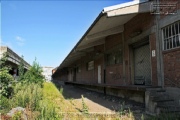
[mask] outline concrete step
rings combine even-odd
[[[156,92],[163,92],[163,93],[167,91],[164,89],[159,89],[161,90],[156,90]]]
[[[174,99],[170,98],[158,98],[156,99],[151,100],[154,102],[163,102],[174,101]]]
[[[164,90],[157,90],[159,91],[154,91],[150,93],[150,96],[169,96],[168,93],[164,92]]]
[[[164,108],[168,108],[175,107],[177,106],[173,103],[169,104],[157,104],[157,107]]]
[[[167,98],[171,97],[167,94],[159,95],[160,94],[156,94],[149,96],[153,99],[162,98]]]
[[[174,101],[167,101],[165,102],[157,102],[157,107],[161,107],[174,106],[175,105]]]
[[[161,113],[169,113],[176,112],[180,112],[180,107],[173,106],[169,106],[165,108],[161,107],[158,107]]]

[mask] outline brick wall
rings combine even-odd
[[[124,27],[125,31],[124,34],[125,32],[125,40],[127,40],[134,36],[135,34],[133,33],[140,31],[144,31],[148,29],[152,26],[153,26],[155,21],[154,22],[154,17],[156,16],[149,14],[151,13],[141,13],[137,15],[136,16],[126,23]]]
[[[57,69],[56,71],[52,76],[53,80],[57,80],[66,81],[68,80],[68,77],[67,70],[62,69],[62,70]]]
[[[105,44],[105,50],[107,50],[111,49],[118,44],[121,44],[122,42],[122,34],[116,34],[114,35],[113,35],[106,37]]]
[[[166,7],[161,7],[160,12],[161,12],[160,16],[162,20],[165,16],[176,14],[178,9],[180,9],[180,1],[178,0],[160,0],[160,4],[163,4],[168,6]],[[172,7],[170,6],[169,8],[168,5],[176,5]]]
[[[176,86],[173,84],[175,84],[180,87],[180,48],[176,48],[176,49],[169,50],[167,51],[163,51],[164,68],[164,83],[166,87],[172,87]]]
[[[123,68],[122,64],[114,64],[116,65],[111,65],[106,67],[106,83],[109,84],[120,85],[124,85],[122,77],[123,75]]]
[[[123,74],[123,68],[122,64],[115,64],[113,65],[106,65],[106,84],[121,85],[123,84],[122,78]],[[106,37],[105,45],[105,49],[106,51],[109,50],[113,49],[116,46],[120,44],[122,44],[122,34],[118,33],[120,34],[117,34]]]

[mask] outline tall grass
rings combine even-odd
[[[43,94],[42,93],[42,89],[40,85],[32,83],[30,84],[20,84],[20,83],[16,85],[14,90],[15,92],[15,94],[13,98],[12,99],[12,104],[15,104],[12,106],[20,106],[25,108],[28,107],[28,109],[33,110],[33,111],[38,109],[39,107],[39,102],[42,98]]]
[[[8,99],[4,97],[1,100],[1,107],[0,105],[1,110],[0,112],[2,113],[6,113],[11,109],[19,106],[20,107],[26,108],[26,111],[28,111],[28,117],[29,119],[46,120],[57,120],[59,119],[59,115],[57,113],[57,109],[54,103],[53,104],[53,100],[49,99],[48,95],[51,96],[48,91],[48,94],[40,85],[32,83],[30,84],[25,84],[17,83],[14,89],[14,96],[10,99]],[[48,90],[46,83],[44,88]],[[54,95],[53,97],[55,97]]]

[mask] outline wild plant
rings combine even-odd
[[[89,112],[88,111],[89,109],[84,100],[84,99],[83,95],[81,95],[82,103],[82,113],[84,114],[88,114]]]

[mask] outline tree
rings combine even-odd
[[[9,97],[12,93],[13,89],[12,84],[14,80],[12,76],[12,75],[9,74],[9,70],[11,69],[10,66],[6,65],[5,62],[6,64],[8,54],[6,53],[4,54],[3,55],[3,56],[0,60],[0,96],[2,96]]]
[[[36,58],[29,70],[25,73],[24,78],[26,83],[36,83],[42,85],[42,84],[44,81],[44,76],[40,73],[42,73],[42,68],[36,60]]]
[[[25,67],[24,62],[23,58],[24,58],[22,55],[18,68],[19,74],[18,81],[23,81],[24,77],[24,65]]]

